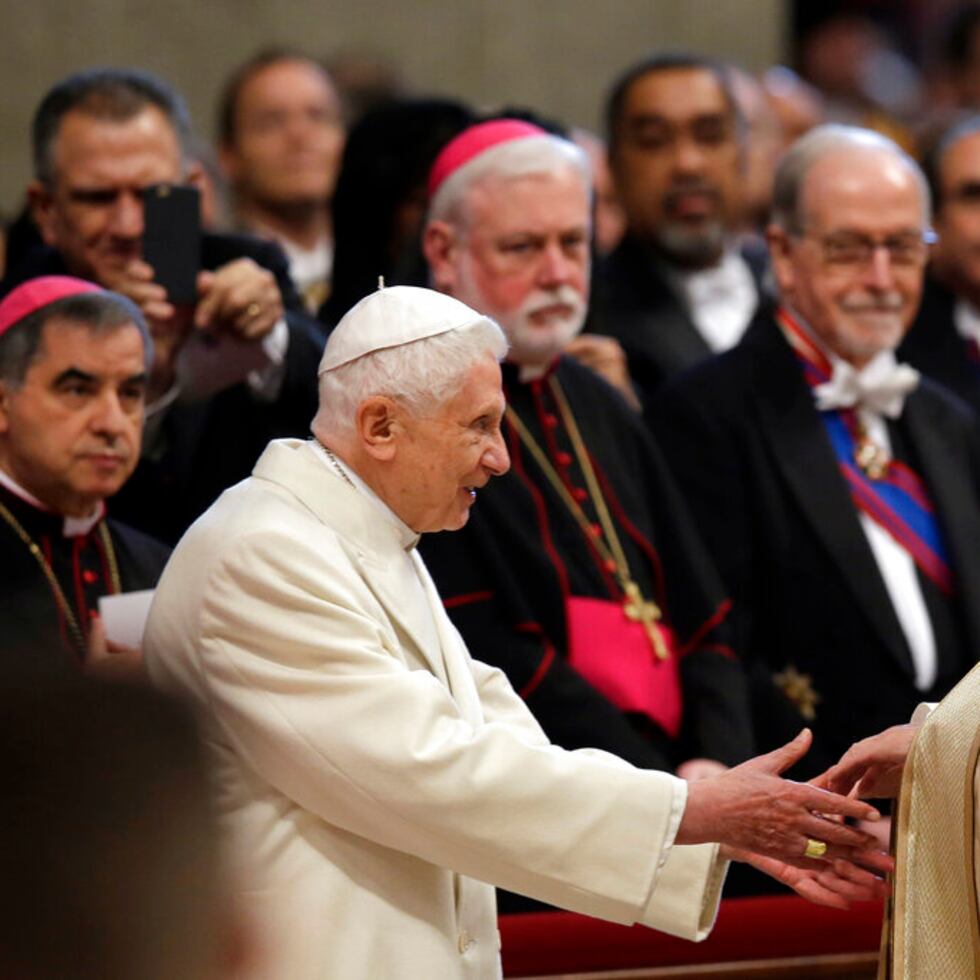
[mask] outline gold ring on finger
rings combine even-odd
[[[261,313],[261,308],[260,304],[256,302],[252,302],[247,306],[245,311],[246,315],[249,319],[253,319]]]
[[[805,857],[813,859],[818,859],[824,856],[828,848],[827,843],[816,839],[808,838],[806,844],[804,852]]]

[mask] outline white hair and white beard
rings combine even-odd
[[[523,378],[542,373],[582,329],[588,308],[591,220],[591,178],[586,156],[571,142],[543,133],[491,147],[450,175],[433,197],[430,215],[430,234],[438,246],[427,253],[439,286],[502,325],[510,345],[508,359],[521,367]]]
[[[458,284],[455,292],[456,298],[489,316],[499,324],[504,331],[509,344],[508,359],[526,369],[544,369],[582,329],[587,315],[586,299],[572,286],[564,284],[551,289],[537,288],[524,299],[518,307],[508,310],[497,307],[484,295],[473,272],[473,259],[467,254],[461,261]]]

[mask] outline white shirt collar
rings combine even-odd
[[[346,478],[354,488],[364,495],[386,521],[393,525],[406,551],[415,547],[420,539],[420,535],[408,526],[373,490],[353,469],[334,453],[328,453],[326,448],[316,438],[311,441],[317,456],[330,471]]]
[[[980,345],[980,312],[971,304],[963,299],[957,299],[954,306],[953,315],[954,324],[958,334],[965,340],[971,340]]]
[[[16,496],[40,511],[51,515],[63,517],[63,533],[65,537],[73,537],[87,535],[105,514],[105,504],[100,501],[89,516],[81,517],[61,515],[44,504],[12,478],[7,472],[0,468],[0,483]]]
[[[730,247],[725,250],[719,262],[709,268],[687,271],[672,267],[671,272],[686,302],[691,319],[712,351],[717,353],[728,349],[738,342],[758,306],[758,289],[747,262],[738,250]]]

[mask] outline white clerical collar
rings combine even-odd
[[[957,299],[954,306],[953,313],[954,324],[958,334],[965,340],[974,342],[980,347],[980,311],[965,299]]]
[[[395,529],[406,551],[415,547],[420,539],[420,535],[408,526],[375,492],[355,471],[340,458],[314,438],[311,442],[317,455],[327,468],[346,481],[364,496]]]
[[[63,517],[63,533],[65,537],[73,537],[87,535],[105,514],[105,507],[104,502],[99,502],[89,516],[81,517],[59,515],[24,488],[0,467],[0,483],[14,495],[35,508],[45,513]]]

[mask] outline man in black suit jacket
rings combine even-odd
[[[173,541],[222,489],[246,475],[269,438],[305,433],[316,407],[315,369],[321,343],[311,321],[303,317],[281,253],[275,246],[242,236],[204,235],[195,304],[175,306],[143,257],[143,189],[155,183],[198,183],[202,170],[188,156],[189,122],[183,100],[160,79],[132,70],[98,69],[73,75],[56,84],[41,101],[33,122],[34,178],[27,191],[44,246],[10,269],[3,291],[30,276],[66,272],[101,284],[133,299],[147,318],[155,346],[148,391],[147,430],[142,463],[117,506],[131,524]]]
[[[980,116],[971,116],[953,127],[938,140],[926,159],[925,168],[932,193],[935,229],[938,235],[919,313],[900,349],[900,354],[916,367],[952,390],[972,406],[975,411],[980,411],[980,206]]]
[[[592,329],[616,337],[627,353],[631,375],[645,404],[664,380],[701,360],[736,343],[758,307],[765,264],[764,249],[739,249],[733,232],[740,217],[740,182],[744,176],[744,129],[736,107],[727,70],[715,62],[696,56],[670,54],[655,56],[629,69],[614,87],[607,110],[610,162],[628,225],[622,242],[598,269]]]
[[[846,127],[821,127],[795,144],[777,171],[774,222],[768,233],[781,304],[775,315],[760,315],[739,346],[670,383],[656,400],[652,417],[658,438],[735,602],[739,644],[752,666],[757,733],[761,748],[806,723],[815,729],[815,747],[807,759],[810,772],[836,759],[853,741],[907,718],[918,701],[939,699],[978,658],[980,642],[980,450],[971,413],[960,402],[893,358],[919,302],[929,215],[924,181],[916,165],[894,144],[870,132]]]

